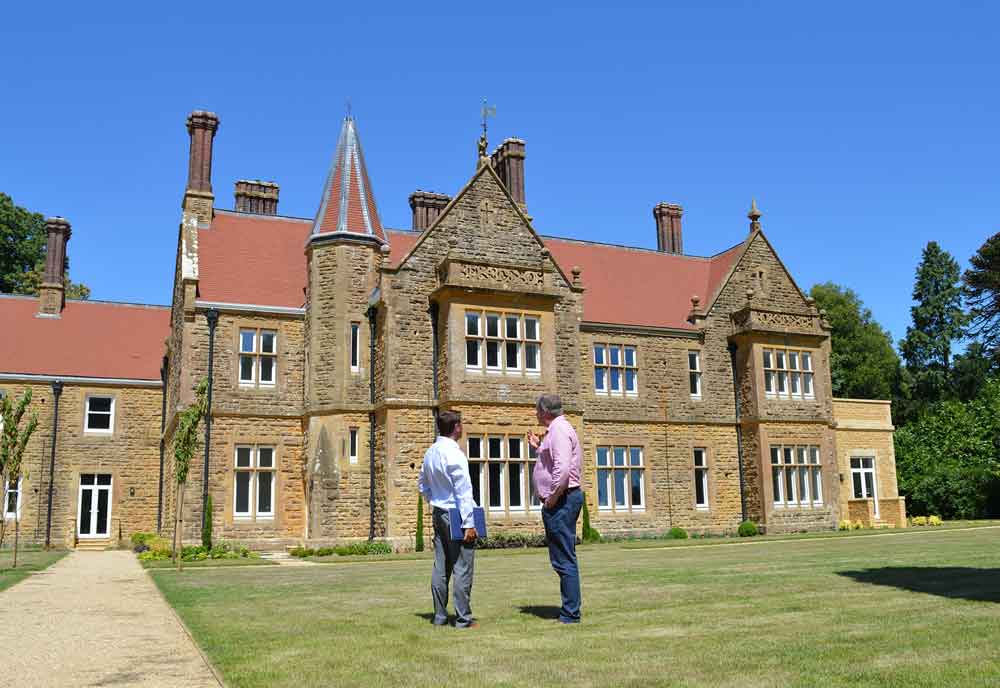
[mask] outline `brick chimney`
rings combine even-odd
[[[59,317],[65,303],[64,286],[64,280],[67,243],[71,235],[71,227],[69,222],[63,218],[57,216],[46,219],[47,243],[45,271],[42,284],[39,289],[39,308],[38,315],[44,317]]]
[[[675,254],[683,254],[682,241],[681,218],[683,210],[680,205],[661,202],[654,207],[653,214],[657,229],[657,251]]]
[[[492,154],[490,161],[492,166],[514,200],[525,213],[527,211],[525,196],[524,162],[526,154],[524,141],[517,138],[506,138]]]
[[[417,190],[409,196],[409,202],[412,212],[412,229],[416,231],[423,231],[432,225],[447,205],[451,199],[448,195]]]
[[[235,184],[235,210],[239,212],[267,215],[276,215],[279,195],[279,187],[276,183],[257,180],[238,180]]]
[[[189,164],[188,178],[182,208],[197,215],[200,224],[207,225],[211,222],[214,203],[211,181],[211,173],[214,137],[219,125],[219,119],[215,113],[198,110],[191,113],[186,120],[187,127],[190,137]]]

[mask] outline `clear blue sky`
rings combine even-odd
[[[1000,51],[1000,11],[994,3],[664,3],[663,7],[558,8],[547,3],[366,3],[258,3],[67,3],[62,7],[20,2],[6,7],[1,31],[0,188],[29,209],[70,218],[72,276],[89,284],[96,299],[168,303],[188,145],[183,118],[193,108],[211,109],[220,115],[213,179],[218,207],[231,208],[233,180],[259,177],[280,183],[282,215],[313,216],[348,97],[353,103],[380,212],[386,226],[409,227],[408,193],[418,188],[454,193],[472,173],[481,97],[499,106],[490,140],[516,135],[527,140],[527,202],[541,233],[655,247],[652,206],[661,199],[683,204],[685,250],[694,254],[713,254],[743,239],[750,197],[757,196],[766,232],[803,288],[828,279],[853,287],[898,340],[908,324],[913,273],[925,242],[936,239],[964,265],[977,247],[1000,227]]]

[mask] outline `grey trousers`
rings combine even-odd
[[[451,539],[448,511],[436,508],[433,512],[435,558],[432,576],[431,589],[434,607],[433,623],[439,626],[447,623],[447,607],[449,582],[454,575],[453,599],[456,613],[456,627],[467,627],[473,620],[470,605],[471,590],[473,581],[475,546]]]

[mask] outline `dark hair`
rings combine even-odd
[[[437,425],[438,431],[440,436],[449,437],[454,431],[456,426],[461,423],[461,416],[458,412],[450,411],[444,411],[439,414],[437,420]]]

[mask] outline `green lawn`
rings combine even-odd
[[[584,623],[566,628],[553,621],[559,589],[544,552],[480,552],[472,606],[483,628],[467,632],[430,626],[429,560],[372,561],[343,566],[235,568],[223,573],[150,571],[230,686],[596,686],[927,686],[990,686],[1000,684],[1000,528],[918,531],[874,537],[760,541],[749,545],[628,549],[616,544],[580,548],[584,587]]]
[[[13,553],[11,549],[5,548],[0,551],[0,591],[6,589],[37,571],[44,569],[51,565],[67,554],[67,550],[45,550],[34,548],[27,550],[18,550],[18,564],[16,569],[11,568],[13,561]]]

